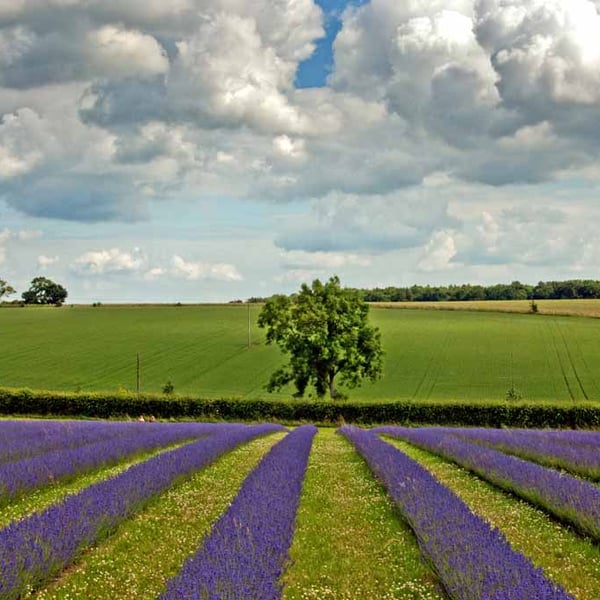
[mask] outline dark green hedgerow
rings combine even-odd
[[[497,402],[468,403],[464,402],[395,402],[372,404],[346,402],[286,401],[219,399],[201,399],[187,397],[136,395],[33,391],[25,389],[0,389],[0,414],[97,418],[115,418],[147,416],[163,419],[232,420],[245,421],[311,422],[317,424],[336,424],[340,422],[363,424],[398,423],[461,425],[466,426],[514,427],[591,428],[600,427],[600,404],[588,402],[575,404],[555,403],[536,404]]]

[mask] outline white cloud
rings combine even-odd
[[[452,267],[451,261],[457,253],[454,237],[451,232],[443,231],[436,231],[424,247],[417,264],[417,268],[424,271],[437,271],[447,269]]]
[[[273,151],[276,157],[286,160],[303,160],[307,158],[305,143],[304,139],[293,139],[286,135],[281,135],[273,138]]]
[[[174,277],[190,280],[204,280],[208,279],[224,281],[239,281],[243,279],[235,266],[231,264],[223,263],[214,263],[199,261],[196,262],[184,260],[180,255],[174,255],[171,262],[172,266],[171,273]]]
[[[355,266],[366,267],[370,265],[371,261],[368,256],[351,253],[327,252],[309,252],[298,250],[292,250],[281,255],[286,266],[295,268],[299,267],[319,269],[319,270],[328,269],[330,270],[347,266]]]
[[[304,269],[289,269],[286,273],[274,277],[274,281],[278,283],[309,283],[316,278],[316,274],[314,270]]]
[[[331,194],[325,198],[313,201],[310,210],[283,223],[276,245],[285,250],[302,250],[314,253],[321,252],[324,257],[327,253],[344,251],[348,252],[362,250],[377,252],[398,248],[417,247],[424,243],[436,229],[451,226],[454,222],[448,211],[448,200],[436,198],[434,194],[423,196],[417,189],[405,192],[383,195],[369,195]]]
[[[29,241],[40,238],[42,236],[42,232],[39,230],[20,230],[16,233],[16,237],[21,241]]]
[[[138,271],[144,266],[145,258],[137,248],[132,252],[123,251],[118,248],[86,252],[75,260],[71,265],[73,270],[82,275],[99,275],[119,273],[129,273]]]
[[[153,36],[134,30],[129,30],[119,26],[111,25],[106,25],[87,34],[87,51],[90,57],[90,66],[99,76],[114,77],[150,77],[167,73],[169,67],[169,61],[165,51]]]
[[[588,105],[597,102],[600,98],[600,13],[596,4],[589,0],[530,0],[526,2],[519,0],[485,0],[477,3],[477,29],[479,38],[494,58],[495,66],[501,76],[500,88],[511,102],[528,101],[538,95],[553,101]]]
[[[12,178],[26,174],[32,170],[43,161],[45,153],[50,144],[49,135],[46,124],[42,118],[34,111],[28,108],[22,108],[12,114],[5,114],[0,122],[0,177]]]
[[[53,256],[39,255],[37,259],[37,263],[38,267],[44,269],[59,262],[59,256]]]
[[[158,279],[165,275],[168,272],[164,268],[160,267],[155,267],[150,269],[144,273],[144,279],[148,281],[153,281]]]

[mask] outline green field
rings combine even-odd
[[[251,345],[248,349],[248,310],[246,305],[200,306],[164,306],[28,308],[0,310],[0,333],[3,345],[0,355],[0,386],[66,390],[136,391],[136,352],[141,355],[141,389],[146,392],[159,392],[169,379],[178,393],[204,397],[289,397],[293,389],[274,396],[263,391],[271,373],[284,360],[277,348],[264,345],[264,331],[255,326],[260,306],[251,306]],[[481,312],[372,308],[371,321],[381,328],[385,355],[384,378],[375,384],[368,383],[350,393],[351,399],[367,401],[401,399],[458,400],[503,399],[513,383],[525,400],[600,400],[600,320],[582,317]]]

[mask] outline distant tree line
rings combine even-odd
[[[396,302],[421,301],[514,300],[539,299],[581,299],[600,298],[600,281],[594,280],[567,280],[565,281],[554,281],[540,282],[536,285],[530,285],[515,281],[509,284],[496,284],[487,286],[466,284],[442,286],[418,285],[407,287],[388,287],[361,290],[364,300],[370,302]]]
[[[535,285],[524,284],[518,281],[514,281],[509,284],[496,284],[487,286],[468,284],[449,285],[447,286],[415,285],[408,287],[389,286],[384,288],[358,289],[363,300],[369,302],[379,302],[464,301],[548,299],[586,299],[600,298],[600,280],[567,280],[565,281],[542,281]],[[251,297],[245,302],[256,303],[265,303],[269,297]]]

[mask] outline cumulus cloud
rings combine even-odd
[[[106,25],[88,33],[86,43],[90,68],[99,76],[120,78],[121,77],[151,77],[164,74],[169,70],[169,61],[165,51],[153,36],[134,30],[129,30],[113,25]]]
[[[167,273],[166,269],[159,267],[153,267],[144,273],[144,279],[148,281],[153,281],[159,279]]]
[[[145,265],[145,258],[139,249],[135,249],[131,252],[123,251],[118,248],[107,249],[87,252],[76,259],[71,265],[73,270],[78,274],[91,276],[109,274],[125,274],[139,271]]]
[[[529,102],[539,95],[546,99],[559,103],[592,104],[600,98],[600,40],[598,36],[600,25],[600,15],[597,4],[590,0],[574,0],[567,2],[559,0],[502,1],[494,0],[483,0],[477,4],[477,36],[493,58],[494,66],[500,77],[499,88],[505,101],[511,103]]]
[[[457,252],[456,246],[453,235],[449,232],[445,231],[436,231],[432,236],[423,249],[417,264],[417,268],[424,271],[437,271],[447,269],[452,267],[451,262]]]
[[[187,261],[178,255],[173,255],[171,263],[171,274],[175,277],[193,281],[207,279],[225,281],[238,281],[242,280],[242,276],[234,265],[225,263],[213,263],[201,261]]]
[[[294,250],[282,253],[284,265],[288,268],[296,269],[300,267],[317,269],[321,270],[326,269],[334,269],[347,266],[358,266],[365,267],[371,264],[371,259],[367,256],[354,253],[328,252],[310,252]]]
[[[455,261],[475,265],[487,265],[518,264],[530,266],[574,266],[581,263],[585,253],[583,248],[591,241],[597,238],[591,232],[592,225],[585,223],[585,218],[570,216],[564,210],[538,207],[526,207],[515,206],[492,212],[485,210],[476,217],[465,222],[463,230],[455,236],[456,246]],[[578,225],[573,229],[573,221],[576,217]]]
[[[38,267],[44,269],[55,264],[60,260],[58,256],[53,256],[39,255],[37,259],[37,263]]]
[[[282,232],[276,240],[277,245],[285,250],[302,250],[314,253],[364,250],[381,252],[393,249],[417,247],[424,243],[437,228],[454,225],[454,219],[448,212],[448,204],[446,199],[437,200],[434,196],[426,198],[414,193],[402,195],[361,196],[340,194],[330,195],[323,199],[314,201],[309,212],[296,216],[282,227]]]
[[[42,118],[29,108],[22,108],[12,114],[5,114],[0,122],[0,177],[11,178],[23,175],[31,171],[43,161],[45,151],[48,146],[46,129]]]

